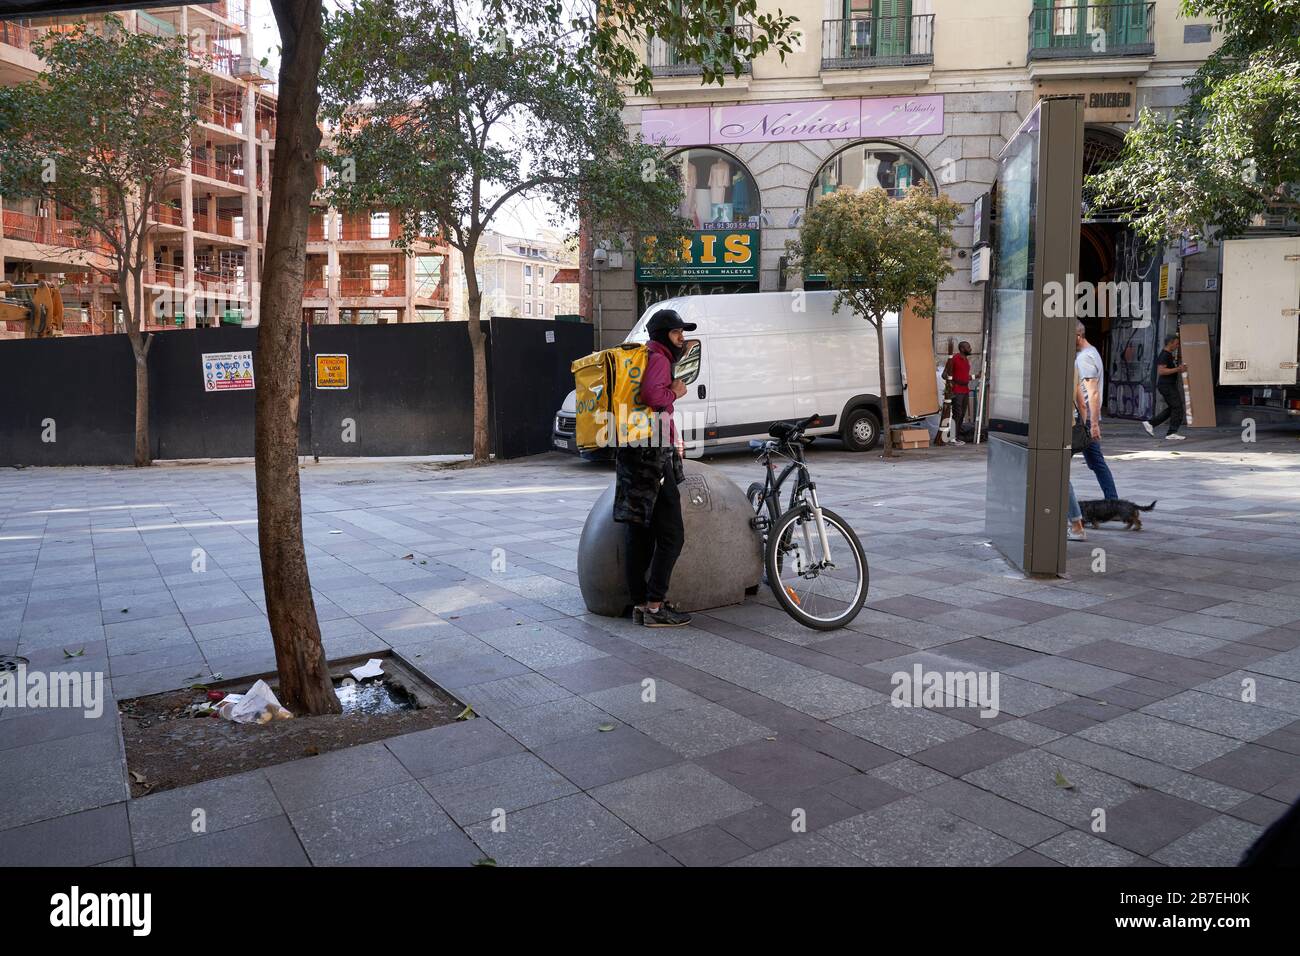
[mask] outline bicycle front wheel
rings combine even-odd
[[[821,509],[829,551],[824,550],[816,520],[810,507],[799,507],[786,512],[769,532],[765,559],[768,581],[775,596],[790,616],[806,627],[821,630],[833,630],[844,626],[856,617],[866,599],[869,584],[867,560],[858,536],[841,517],[827,509]]]

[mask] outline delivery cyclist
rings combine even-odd
[[[648,322],[647,358],[640,390],[641,403],[654,412],[655,427],[648,443],[619,446],[616,453],[616,483],[613,519],[626,525],[626,574],[636,620],[649,627],[673,627],[688,624],[691,618],[664,603],[673,569],[684,543],[684,528],[678,484],[684,479],[680,443],[672,417],[675,399],[685,394],[686,385],[672,376],[673,368],[684,352],[684,332],[695,330],[696,324],[686,323],[676,311],[667,309],[656,312]]]

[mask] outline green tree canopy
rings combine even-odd
[[[1294,213],[1300,179],[1300,0],[1182,0],[1183,16],[1213,17],[1223,42],[1187,82],[1188,99],[1167,117],[1145,109],[1128,135],[1119,161],[1086,183],[1090,201],[1100,206],[1121,208],[1138,233],[1150,241],[1170,240],[1184,233],[1200,238],[1215,224],[1227,235],[1241,233],[1255,216],[1274,205],[1290,206]]]
[[[962,208],[956,201],[925,186],[915,185],[902,198],[893,199],[885,189],[833,193],[818,201],[804,216],[797,239],[787,244],[792,266],[808,273],[823,274],[829,287],[837,292],[834,311],[846,304],[876,328],[882,396],[881,407],[888,457],[889,418],[885,382],[884,317],[891,312],[901,315],[909,300],[919,315],[933,316],[937,286],[954,271],[949,261],[956,250],[951,233]]]

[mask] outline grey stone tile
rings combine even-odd
[[[1106,808],[1105,831],[1097,834],[1102,838],[1144,856],[1150,856],[1157,850],[1216,817],[1215,812],[1205,807],[1165,793],[1148,790],[1112,807]]]
[[[692,763],[680,763],[593,789],[590,794],[653,844],[672,836],[706,825],[758,805],[758,801]]]
[[[125,802],[110,805],[0,831],[0,866],[10,867],[29,866],[92,866],[131,856],[131,841]]]
[[[930,788],[950,782],[952,778],[946,774],[907,758],[903,758],[894,762],[880,766],[868,771],[869,775],[899,789],[911,794],[919,794]]]
[[[389,739],[383,743],[411,776],[420,778],[485,762],[501,756],[522,752],[524,748],[514,739],[486,718],[476,718]]]
[[[125,801],[128,795],[119,742],[115,733],[100,731],[4,750],[0,765],[0,830]]]
[[[1180,772],[1173,767],[1137,756],[1076,736],[1067,736],[1043,745],[1043,750],[1075,761],[1144,787],[1154,787],[1178,776]]]
[[[726,831],[716,826],[708,825],[664,839],[658,845],[680,863],[687,866],[722,866],[753,852],[750,847]]]
[[[1080,732],[1080,737],[1184,770],[1189,770],[1234,750],[1239,742],[1227,737],[1189,727],[1147,714],[1130,713],[1104,723],[1097,724]]]
[[[509,710],[493,714],[493,721],[527,747],[534,748],[569,738],[591,733],[603,725],[618,724],[615,719],[584,699],[574,696]]]
[[[488,819],[502,811],[508,816],[510,812],[576,793],[577,788],[541,760],[529,753],[518,753],[497,758],[485,762],[424,778],[420,782],[442,809],[446,811],[458,825],[464,826]]]
[[[687,758],[695,758],[741,744],[773,736],[773,730],[718,705],[707,702],[691,709],[675,710],[641,724],[640,728],[643,733]]]
[[[1138,794],[1137,787],[1117,777],[1042,751],[1027,751],[966,775],[964,781],[1073,827],[1090,827],[1093,808],[1113,806]],[[1073,787],[1057,785],[1057,774]]]
[[[954,780],[925,790],[920,796],[924,800],[1023,846],[1032,846],[1066,829],[1064,824],[960,780]]]
[[[136,852],[238,827],[282,814],[283,809],[263,771],[257,770],[216,779],[132,800],[129,805],[132,842]],[[201,830],[195,832],[196,821],[201,821]]]
[[[1131,675],[1060,657],[1038,659],[1008,668],[1008,673],[1033,682],[1077,694],[1094,694],[1104,689],[1128,680]]]
[[[1243,855],[1263,831],[1261,826],[1225,816],[1219,816],[1152,854],[1152,859],[1170,866],[1219,867],[1230,867],[1238,865]]]
[[[381,866],[386,867],[459,867],[472,866],[485,857],[483,853],[461,830],[446,830],[427,837],[406,842],[380,850],[372,854],[347,860],[343,865],[361,867]]]
[[[1189,691],[1151,704],[1143,708],[1141,712],[1240,740],[1251,741],[1292,723],[1292,715],[1256,704],[1251,704],[1197,691]]]
[[[468,834],[487,856],[502,865],[523,866],[561,866],[586,864],[646,845],[647,841],[597,802],[585,794],[576,794],[510,814],[505,832],[494,832],[489,823],[476,824],[468,829]]]
[[[870,865],[950,866],[993,865],[1020,852],[1024,847],[982,828],[916,796],[912,796],[834,824],[819,832],[829,840],[861,857]]]
[[[633,726],[639,727],[672,711],[692,708],[697,709],[709,702],[705,699],[670,682],[647,675],[641,682],[623,685],[582,695],[590,702],[602,710]],[[653,683],[646,684],[646,679]]]
[[[974,733],[975,728],[961,721],[918,707],[896,707],[890,701],[829,721],[833,725],[904,756]]]
[[[536,673],[531,672],[486,682],[452,689],[455,696],[467,703],[479,714],[491,717],[519,708],[569,697],[571,693]]]
[[[380,789],[372,789],[318,805],[298,807],[289,811],[290,819],[313,865],[337,865],[354,861],[415,840],[426,839],[454,829],[454,824],[420,785],[413,781]]]
[[[264,773],[280,803],[288,810],[317,805],[372,790],[412,781],[413,774],[382,743],[376,742],[348,748],[265,768]],[[406,738],[400,737],[388,742],[390,746]]]
[[[819,833],[809,833],[796,836],[781,843],[756,852],[727,865],[749,867],[859,867],[868,865],[863,859],[839,846]]]
[[[536,754],[581,788],[587,790],[677,763],[681,758],[668,748],[630,727],[617,725],[613,731],[588,733],[536,748]]]
[[[1114,867],[1135,865],[1139,859],[1134,853],[1098,838],[1089,833],[1076,830],[1068,830],[1039,844],[1033,848],[1035,852],[1067,866],[1084,866],[1091,867],[1110,866]]]
[[[174,866],[199,868],[252,867],[264,866],[291,867],[310,865],[310,861],[287,817],[282,815],[246,824],[242,826],[155,848],[137,854],[135,859],[138,866]]]
[[[652,844],[647,844],[636,848],[620,852],[591,861],[586,865],[596,867],[681,867],[681,863],[660,847]]]
[[[778,737],[776,741],[764,739],[744,744],[698,758],[696,762],[705,769],[759,800],[784,803],[790,794],[832,782],[855,773],[849,765],[808,748]]]
[[[911,755],[916,761],[954,777],[958,777],[1027,749],[1026,745],[1005,736],[982,730],[917,752]]]

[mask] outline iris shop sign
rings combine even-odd
[[[680,257],[672,261],[642,261],[639,256],[636,268],[636,281],[640,283],[668,283],[689,280],[713,282],[757,282],[760,245],[760,230],[742,230],[702,230],[689,233],[689,240],[683,240]],[[651,246],[656,239],[652,235],[644,241]]]
[[[642,114],[642,135],[647,142],[670,147],[756,143],[797,142],[828,139],[942,134],[944,127],[944,97],[940,94],[928,95],[849,99],[803,100],[711,107],[707,106],[666,109],[645,109]]]

